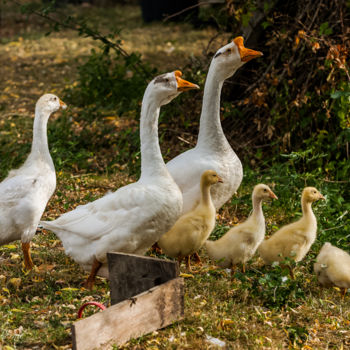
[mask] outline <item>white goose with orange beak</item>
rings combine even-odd
[[[44,211],[48,201],[54,192],[56,185],[56,177],[54,165],[48,149],[47,130],[47,123],[51,114],[61,108],[65,109],[66,105],[56,96],[51,94],[45,94],[36,102],[32,145],[30,154],[23,165],[18,170],[12,170],[9,174],[0,184],[0,245],[9,243],[15,240],[21,239],[25,268],[29,270],[33,267],[30,251],[30,243],[36,231],[40,219]]]
[[[231,42],[217,51],[212,60],[208,73],[205,85],[198,139],[197,144],[194,148],[184,152],[167,163],[167,168],[182,191],[183,197],[183,214],[193,209],[200,202],[200,179],[203,172],[208,169],[213,169],[219,174],[223,182],[211,188],[211,194],[214,205],[217,210],[227,201],[231,198],[238,188],[242,180],[243,175],[242,164],[228,142],[222,129],[220,118],[220,99],[221,91],[224,81],[230,77],[244,64],[252,59],[264,55],[260,52],[245,48],[243,42],[243,37],[237,37]]]
[[[116,191],[90,203],[82,205],[53,221],[45,221],[41,222],[44,228],[52,230],[62,241],[66,254],[70,256],[86,270],[91,272],[85,285],[92,289],[96,274],[107,276],[108,274],[106,253],[110,251],[138,254],[142,255],[166,232],[171,228],[182,212],[182,196],[180,190],[167,170],[160,150],[158,138],[158,119],[161,106],[167,104],[183,91],[200,88],[198,86],[182,79],[180,70],[158,76],[149,83],[143,98],[141,111],[140,130],[141,152],[141,178],[136,182],[120,188]]]

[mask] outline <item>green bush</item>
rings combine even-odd
[[[84,107],[92,106],[106,110],[112,110],[118,114],[122,114],[134,110],[139,110],[141,100],[147,83],[143,75],[135,73],[133,68],[136,62],[140,62],[140,56],[134,53],[127,57],[116,54],[112,54],[109,49],[99,52],[92,50],[87,62],[79,67],[79,75],[78,84],[72,88],[66,91],[67,100],[77,105]],[[155,70],[150,68],[145,63],[144,68],[151,75],[155,75]]]

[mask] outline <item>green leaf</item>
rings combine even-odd
[[[330,28],[329,27],[328,22],[325,22],[320,25],[320,29],[319,31],[320,35],[329,35],[333,33],[333,30]]]
[[[265,22],[261,22],[263,23],[261,24],[263,28],[264,29],[269,28],[267,27],[271,26],[271,23],[267,21],[263,21]]]
[[[337,99],[343,96],[349,97],[350,95],[350,91],[336,91],[330,94],[331,98],[336,99]]]
[[[249,25],[249,21],[251,16],[251,13],[246,13],[248,14],[243,14],[242,17],[242,24],[245,28],[246,27]]]

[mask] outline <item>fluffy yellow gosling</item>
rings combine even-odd
[[[210,187],[215,184],[222,181],[216,172],[212,170],[207,170],[202,174],[200,183],[201,197],[199,204],[195,208],[195,209],[180,217],[172,228],[162,236],[158,243],[163,252],[170,257],[178,258],[179,264],[184,257],[186,257],[187,270],[191,271],[190,262],[190,255],[198,251],[213,230],[215,225],[215,208],[212,202],[210,191]]]
[[[337,286],[343,290],[343,298],[347,290],[350,286],[350,255],[343,250],[332,245],[328,242],[326,242],[321,249],[317,257],[316,262],[314,265],[314,270],[317,276],[318,280],[321,285],[326,287]]]
[[[287,256],[297,262],[302,260],[309,250],[316,238],[317,226],[317,221],[312,209],[312,203],[320,199],[325,199],[321,193],[315,187],[305,187],[302,193],[301,202],[303,215],[298,221],[284,226],[275,233],[268,239],[262,242],[258,249],[260,255],[266,264],[270,264],[276,261],[283,261]]]
[[[265,234],[265,220],[262,209],[262,202],[270,198],[277,199],[277,197],[267,185],[259,184],[254,187],[252,198],[253,209],[251,214],[246,221],[230,229],[226,234],[216,241],[206,241],[205,244],[209,257],[221,267],[228,268],[234,268],[236,264],[243,263],[243,271],[245,271],[245,263],[252,258],[255,253],[257,248],[264,238]]]

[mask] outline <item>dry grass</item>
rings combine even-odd
[[[254,260],[245,281],[237,278],[232,281],[225,270],[215,269],[203,251],[203,266],[196,268],[196,273],[186,280],[185,307],[185,319],[171,326],[130,342],[123,349],[212,349],[217,348],[206,340],[206,334],[225,341],[227,349],[283,349],[292,348],[315,349],[349,349],[350,326],[349,295],[343,301],[336,289],[324,290],[319,287],[312,273],[312,256],[297,267],[295,292],[300,285],[302,298],[290,296],[291,305],[278,308],[266,306],[270,293],[274,293],[274,286],[259,293],[259,278],[268,275],[271,271],[261,268],[259,260]],[[75,321],[78,307],[87,300],[95,300],[108,303],[109,295],[108,282],[98,278],[96,287],[91,293],[80,286],[86,275],[72,260],[65,256],[61,243],[52,233],[38,232],[33,242],[33,257],[37,268],[29,273],[23,272],[21,263],[22,259],[18,242],[0,248],[0,325],[0,349],[67,349],[71,347],[70,324]],[[1,106],[0,122],[15,114],[26,117],[33,115],[35,100],[46,91],[61,94],[65,86],[75,81],[78,66],[97,44],[88,39],[80,38],[72,31],[63,31],[47,37],[43,35],[47,29],[44,23],[32,18],[30,23],[10,9],[1,29],[0,63],[2,71],[0,106]],[[126,50],[136,50],[163,70],[182,68],[190,55],[201,55],[209,40],[215,33],[215,29],[196,30],[186,24],[158,24],[142,25],[139,8],[130,6],[109,9],[79,8],[71,7],[70,11],[92,17],[91,22],[97,21],[109,31],[112,25],[125,27],[121,33]],[[77,174],[59,172],[58,177],[58,187],[45,212],[44,219],[54,218],[78,205],[98,198],[109,190],[114,190],[135,179],[122,172],[117,172],[113,175]],[[249,199],[237,206],[227,205],[220,211],[218,223],[232,225],[243,219],[250,210]],[[266,207],[269,231],[272,226],[285,220],[284,213],[276,215],[276,209]],[[251,184],[245,183],[240,189],[238,197],[249,194]],[[212,44],[217,48],[228,37],[222,36]],[[30,123],[26,121],[22,123],[28,127]]]

